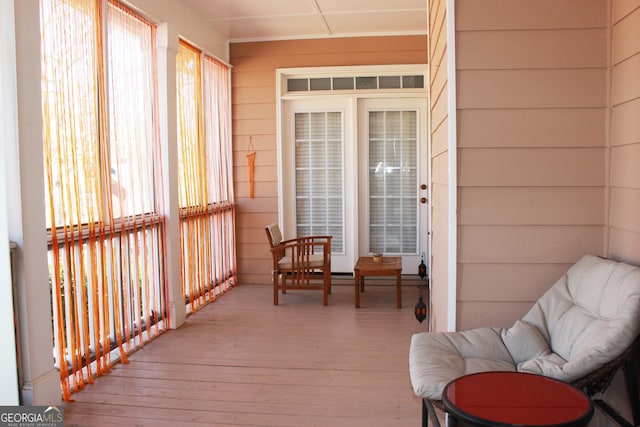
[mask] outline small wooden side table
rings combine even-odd
[[[359,258],[354,268],[355,278],[354,282],[355,288],[355,307],[360,308],[360,292],[364,290],[364,277],[369,276],[396,276],[397,301],[397,308],[402,308],[401,295],[401,281],[402,261],[402,257],[382,257],[381,262],[374,262],[372,256],[365,256]]]

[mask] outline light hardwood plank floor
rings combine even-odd
[[[328,307],[323,306],[321,291],[290,291],[280,297],[280,306],[272,305],[272,286],[240,285],[189,317],[183,326],[164,334],[131,355],[129,364],[117,364],[111,373],[98,379],[72,396],[76,401],[65,404],[65,426],[298,426],[367,427],[420,426],[421,401],[412,392],[408,370],[408,353],[411,334],[427,330],[427,326],[416,321],[413,311],[419,292],[415,281],[403,284],[403,309],[396,309],[395,286],[391,281],[368,279],[359,310],[354,307],[354,291],[351,279],[335,280]]]

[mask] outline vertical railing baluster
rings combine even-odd
[[[71,272],[72,270],[69,259],[71,248],[64,252],[64,261],[63,265],[64,277],[64,282],[63,286],[64,290],[63,294],[65,311],[64,316],[65,314],[65,333],[66,341],[64,347],[64,353],[68,363],[72,364],[72,355],[70,351],[70,346],[72,342],[73,326],[72,320],[74,315],[72,308],[73,297],[72,290],[73,285],[72,284],[74,278]]]
[[[82,264],[82,252],[84,249],[84,242],[81,241],[75,244],[74,259],[74,275],[75,279],[74,284],[75,323],[76,338],[75,353],[76,362],[82,363],[82,354],[85,349],[85,336],[84,332],[85,324],[85,311],[84,290],[85,284],[84,267]]]
[[[56,272],[53,267],[54,263],[53,256],[53,251],[49,250],[48,255],[50,289],[52,293],[52,306],[54,343],[53,343],[54,367],[60,369],[61,363],[59,355],[60,355],[60,346],[63,344],[58,341],[59,325],[56,319],[59,319],[63,315],[59,311],[56,302],[58,300],[61,290],[57,284],[58,282],[54,276],[60,272]]]

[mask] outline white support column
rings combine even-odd
[[[9,238],[18,244],[15,260],[15,269],[19,300],[21,355],[24,384],[21,391],[23,403],[27,405],[53,405],[61,403],[60,373],[54,368],[52,349],[53,335],[51,317],[51,297],[48,283],[47,246],[45,215],[41,90],[40,41],[39,0],[14,0],[15,22],[17,101],[17,139],[10,141],[6,150],[8,203],[12,207],[9,211]]]
[[[177,118],[176,75],[176,60],[179,44],[179,35],[169,24],[165,23],[158,26],[157,37],[158,82],[160,113],[160,126],[164,180],[164,206],[166,218],[167,257],[165,260],[169,285],[169,304],[170,328],[177,328],[184,323],[186,315],[185,302],[182,296],[180,277],[180,242],[179,219],[178,181]]]
[[[446,22],[447,30],[447,61],[448,121],[448,213],[449,217],[448,224],[448,290],[447,331],[453,331],[457,330],[457,279],[458,255],[457,239],[458,217],[457,201],[458,193],[457,170],[457,149],[458,145],[457,134],[457,94],[456,69],[455,10],[455,0],[447,0]]]
[[[17,370],[17,359],[15,347],[13,296],[10,261],[8,224],[9,204],[7,197],[7,179],[6,172],[9,168],[8,155],[6,147],[13,141],[17,140],[16,111],[16,81],[15,62],[16,58],[14,16],[13,0],[0,0],[0,93],[4,94],[0,98],[0,252],[0,340],[3,344],[0,349],[0,406],[14,406],[19,404],[19,390]]]

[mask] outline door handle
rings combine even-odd
[[[421,203],[423,204],[427,203],[427,199],[426,197],[422,197],[420,200]]]

